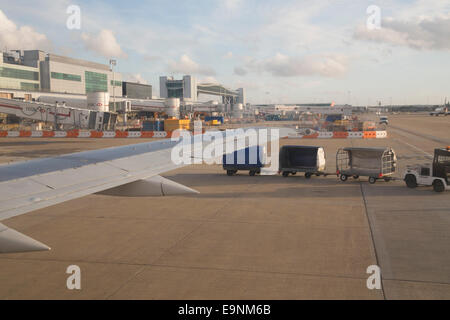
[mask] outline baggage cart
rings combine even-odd
[[[265,147],[259,146],[253,146],[242,149],[229,154],[224,154],[222,163],[223,165],[223,169],[226,170],[228,176],[233,176],[239,171],[248,171],[250,176],[253,176],[260,173],[262,167],[264,167],[266,160],[266,152]]]
[[[290,174],[294,175],[298,172],[304,172],[306,178],[310,178],[314,174],[318,176],[322,175],[326,175],[325,173],[326,161],[324,149],[322,147],[314,146],[281,146],[279,154],[279,171],[285,178]]]
[[[337,174],[341,181],[346,181],[351,175],[354,179],[358,179],[361,176],[365,176],[369,177],[369,183],[374,184],[379,179],[384,179],[386,182],[392,180],[392,175],[395,173],[397,165],[397,159],[394,150],[390,148],[372,148],[350,147],[340,148],[336,155],[336,164]]]

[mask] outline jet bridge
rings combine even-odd
[[[117,117],[117,113],[95,111],[91,110],[74,108],[61,104],[51,104],[40,102],[35,102],[0,98],[0,113],[14,115],[20,118],[43,122],[54,125],[55,129],[62,127],[69,128],[101,130],[107,130],[114,129]]]

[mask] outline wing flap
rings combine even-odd
[[[10,201],[22,197],[25,193],[30,198],[37,194],[51,190],[52,189],[42,184],[36,182],[31,179],[21,180],[17,180],[9,182],[4,182],[0,183],[0,205],[6,201]]]
[[[117,176],[124,176],[129,172],[108,165],[105,162],[100,164],[94,164],[82,167],[71,169],[67,169],[63,171],[55,172],[33,177],[32,180],[35,182],[48,187],[54,190],[70,187],[97,180],[106,179]]]

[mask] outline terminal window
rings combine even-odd
[[[122,85],[122,81],[117,81],[117,80],[115,81],[111,80],[111,86],[116,86],[121,87]]]
[[[20,83],[21,90],[32,91],[39,90],[39,84],[23,82]]]
[[[105,74],[87,71],[85,71],[85,84],[86,92],[107,92],[108,90],[108,86],[107,75]]]
[[[182,98],[183,96],[183,90],[182,88],[180,89],[168,89],[168,97],[171,98]]]
[[[17,69],[12,68],[0,67],[0,77],[14,78],[18,79],[31,80],[39,81],[39,73],[37,72],[25,70]]]
[[[79,75],[68,74],[55,72],[51,72],[51,78],[56,79],[64,80],[75,81],[81,82],[81,76]]]

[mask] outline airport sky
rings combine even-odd
[[[442,104],[445,97],[450,100],[450,0],[380,0],[366,1],[338,0],[192,0],[108,1],[0,0],[0,44],[2,49],[40,49],[63,55],[105,63],[113,56],[118,60],[117,70],[123,74],[125,79],[152,84],[157,95],[160,75],[174,75],[193,74],[203,82],[219,82],[231,88],[245,87],[247,91],[247,101],[254,103],[296,103],[323,102],[350,103],[356,105],[375,105],[379,100],[383,104]],[[69,16],[66,12],[69,5],[78,5],[81,10],[81,28],[70,30],[65,26]],[[380,7],[380,29],[370,30],[365,24],[372,14],[366,11],[371,4]]]

